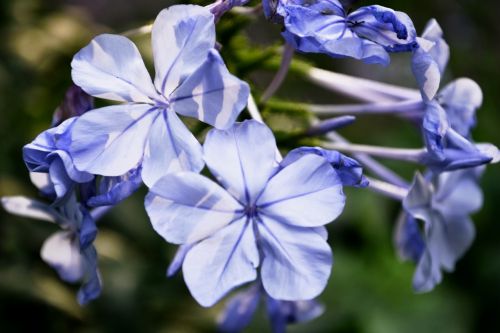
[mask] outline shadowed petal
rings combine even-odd
[[[277,148],[274,136],[268,127],[253,120],[238,123],[228,130],[211,130],[207,135],[204,145],[204,157],[208,167],[212,173],[217,179],[231,194],[242,202],[249,203],[254,201],[265,185],[277,164],[275,158]]]
[[[439,24],[435,19],[428,20],[428,22],[422,34],[422,38],[432,42],[433,44],[427,51],[432,57],[437,64],[442,75],[446,68],[449,58],[450,53],[449,46],[443,38],[443,32]]]
[[[437,92],[439,88],[441,79],[441,73],[438,64],[434,60],[431,55],[421,48],[416,50],[413,54],[412,61],[412,71],[414,75],[420,90],[423,100],[427,102],[433,99]]]
[[[218,318],[217,320],[218,324],[218,331],[225,333],[234,333],[243,331],[250,323],[258,306],[260,297],[260,284],[255,284],[243,292],[240,292],[235,295],[226,303],[225,308]]]
[[[216,50],[212,50],[204,64],[202,65],[181,84],[170,97],[171,105],[173,110],[185,116],[196,118],[220,129],[224,129],[233,125],[238,115],[246,107],[249,92],[249,88],[247,84],[229,73],[222,59]]]
[[[84,114],[75,122],[72,133],[72,140],[69,151],[77,168],[95,174],[107,176],[120,176],[137,166],[143,156],[145,143],[154,118],[159,115],[156,109],[144,104],[134,105],[117,105],[94,110]]]
[[[241,216],[242,207],[223,189],[215,183],[207,178],[193,172],[180,172],[175,174],[169,174],[159,180],[151,189],[145,200],[146,209],[154,229],[167,241],[178,244],[191,243],[204,239]]]
[[[127,38],[119,35],[104,34],[96,37],[85,47],[75,55],[71,64],[73,81],[91,96],[120,101],[151,103],[158,95],[152,83],[151,78],[147,70],[136,46]]]
[[[205,60],[210,49],[214,47],[215,43],[215,30],[214,17],[207,8],[193,5],[179,5],[173,6],[160,12],[155,21],[152,32],[152,39],[155,68],[156,71],[155,82],[156,89],[165,96],[169,95],[181,84],[183,80],[197,69]]]
[[[342,184],[340,179],[328,162],[322,157],[311,154],[307,154],[283,169],[271,178],[262,194],[256,202],[262,213],[286,224],[305,227],[315,227],[323,225],[331,221],[340,215],[345,205],[345,197],[342,191]]]
[[[263,258],[261,268],[261,275],[264,288],[271,297],[282,300],[309,300],[319,295],[326,285],[330,274],[333,260],[331,250],[326,241],[314,229],[297,227],[280,223],[268,218],[264,217],[257,226],[262,240]]]
[[[43,245],[41,251],[41,258],[57,271],[61,279],[68,282],[75,282],[82,278],[84,273],[83,262],[78,239],[73,233],[65,231],[55,233],[46,240]]]
[[[204,165],[201,145],[193,135],[186,127],[175,113],[169,110],[167,111],[162,111],[160,116],[156,118],[151,127],[149,136],[142,165],[142,178],[145,184],[149,187],[153,186],[158,179],[169,173],[181,171],[187,171],[200,172]]]
[[[238,286],[256,279],[257,275],[256,268],[259,264],[259,253],[256,244],[253,228],[245,217],[232,223],[219,231],[211,237],[204,240],[192,248],[186,255],[183,266],[183,273],[186,283],[194,298],[203,306],[210,306],[214,304],[228,292]]]

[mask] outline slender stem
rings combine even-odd
[[[272,97],[282,84],[288,72],[295,50],[293,46],[286,42],[282,56],[280,67],[273,79],[263,94],[261,98],[261,103],[265,102],[271,97]]]
[[[382,194],[396,200],[401,201],[408,195],[408,189],[398,186],[382,181],[373,178],[367,177],[369,183],[368,188],[375,192]]]
[[[153,25],[154,24],[149,24],[140,27],[122,32],[121,35],[127,37],[132,37],[146,34],[151,33]]]
[[[376,175],[386,181],[398,186],[405,187],[409,186],[408,182],[401,177],[396,173],[383,165],[368,155],[359,153],[352,155],[362,164],[368,169]],[[330,132],[327,136],[329,139],[335,142],[348,143],[350,142],[336,132]]]
[[[362,78],[358,78],[321,69],[312,67],[307,72],[307,78],[311,81],[325,88],[365,102],[372,102],[376,103],[391,102],[408,99],[413,100],[418,100],[421,96],[419,91],[415,89],[406,88]]]
[[[392,148],[375,146],[352,144],[335,142],[325,143],[325,148],[351,153],[361,153],[384,158],[399,160],[418,163],[421,159],[423,154],[425,153],[425,149],[410,149]]]
[[[425,107],[424,103],[420,100],[406,100],[397,102],[387,103],[388,102],[380,103],[354,104],[336,105],[308,105],[306,109],[320,116],[331,116],[348,114],[353,115],[380,114],[394,114],[412,112],[423,110]]]
[[[90,214],[95,222],[96,222],[112,209],[115,206],[101,206],[103,207],[98,207],[91,210],[90,213]]]
[[[309,136],[316,136],[323,135],[330,132],[349,125],[353,123],[357,119],[353,116],[347,115],[348,116],[343,116],[331,118],[323,121],[319,122],[308,129],[305,134]]]

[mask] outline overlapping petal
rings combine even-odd
[[[261,267],[261,276],[263,285],[267,293],[273,298],[283,300],[306,300],[314,298],[322,292],[329,278],[333,259],[330,248],[322,236],[310,228],[302,228],[277,222],[264,216],[257,227],[262,240],[262,247],[265,254]]]
[[[92,96],[119,101],[151,103],[158,95],[153,84],[150,76],[145,66],[137,47],[127,38],[119,35],[104,34],[96,37],[85,47],[75,55],[71,64],[73,81],[85,91]]]
[[[249,88],[247,84],[229,73],[222,59],[216,50],[211,50],[207,56],[207,60],[182,83],[170,96],[170,101],[172,109],[180,114],[198,119],[207,123],[219,129],[225,129],[232,125],[241,111],[243,110],[247,102],[249,92]]]
[[[203,239],[213,234],[233,221],[243,215],[241,205],[217,184],[198,174],[189,172],[182,172],[174,174],[170,174],[162,178],[150,189],[150,193],[146,197],[145,206],[154,229],[164,238],[168,241],[176,244],[193,243]]]
[[[283,169],[270,179],[265,189],[257,201],[258,206],[262,214],[269,216],[283,223],[296,226],[309,227],[315,227],[323,225],[338,217],[344,208],[345,197],[342,191],[342,184],[340,179],[328,162],[320,156],[308,154]]]
[[[245,203],[252,203],[263,189],[277,164],[275,159],[277,148],[274,136],[268,127],[255,121],[247,121],[237,124],[227,130],[213,130],[208,133],[204,145],[204,158],[209,169],[221,184],[236,198]]]
[[[190,131],[186,127],[174,112],[165,111],[161,111],[154,121],[149,132],[147,143],[142,164],[142,178],[145,184],[149,187],[153,186],[157,180],[166,174],[181,171],[187,171],[200,172],[204,165],[202,149],[200,144]]]
[[[42,259],[57,271],[61,279],[68,282],[75,282],[81,279],[84,274],[84,265],[82,256],[80,252],[80,245],[78,239],[74,237],[73,233],[68,231],[61,231],[55,233],[48,238],[47,238],[42,247],[41,254]]]
[[[95,174],[107,176],[120,176],[137,166],[143,155],[146,142],[152,123],[158,115],[155,108],[145,104],[128,104],[107,107],[98,109],[85,113],[75,122],[72,132],[72,140],[69,151],[77,168]]]
[[[232,289],[247,282],[255,280],[257,276],[257,268],[260,261],[253,228],[248,219],[244,217],[230,224],[213,235],[194,246],[186,255],[183,266],[183,272],[186,283],[194,298],[203,306],[211,306]]]
[[[209,52],[215,46],[215,32],[214,17],[207,8],[193,5],[178,5],[162,10],[154,22],[152,33],[152,40],[155,68],[156,73],[154,82],[157,90],[165,96],[169,96],[180,84],[204,62]]]

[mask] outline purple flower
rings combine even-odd
[[[401,52],[412,51],[419,46],[416,41],[416,33],[411,20],[406,14],[384,7],[375,5],[360,8],[348,15],[338,0],[315,0],[311,1],[299,0],[281,0],[276,7],[276,14],[283,18],[285,29],[283,33],[284,38],[299,51],[306,52],[324,53],[334,57],[350,57],[361,60],[367,63],[376,63],[387,65],[390,61],[388,52]],[[273,16],[272,11],[274,6],[272,2],[265,2],[264,7],[269,16]]]
[[[416,291],[423,292],[432,290],[442,279],[442,271],[452,272],[456,262],[465,253],[472,243],[475,233],[474,225],[469,215],[479,210],[482,205],[482,193],[478,184],[478,180],[484,168],[473,168],[464,170],[443,173],[438,176],[430,174],[428,180],[418,173],[403,203],[405,212],[398,223],[395,240],[400,256],[404,259],[410,259],[416,262],[417,266],[413,280],[413,286]]]
[[[164,176],[151,189],[146,198],[146,209],[155,230],[170,243],[186,244],[182,268],[185,281],[195,299],[203,306],[211,306],[232,289],[257,278],[259,265],[263,288],[271,297],[281,300],[308,300],[317,296],[324,288],[329,277],[332,263],[332,253],[326,241],[327,234],[324,225],[339,216],[344,207],[345,199],[340,178],[325,158],[314,154],[307,154],[278,171],[279,166],[276,160],[276,144],[272,133],[266,126],[254,121],[246,121],[226,130],[211,130],[208,134],[204,146],[204,158],[208,167],[222,187],[205,177],[193,172],[182,172]]]
[[[121,176],[142,164],[141,176],[146,185],[151,186],[166,173],[182,170],[200,171],[203,167],[201,148],[198,142],[178,117],[177,113],[203,121],[218,128],[229,128],[246,104],[249,89],[248,85],[230,74],[215,48],[215,32],[214,17],[207,8],[191,5],[178,5],[162,11],[155,21],[152,33],[153,54],[156,73],[153,83],[136,47],[130,40],[122,36],[105,34],[94,38],[91,43],[76,54],[72,62],[72,76],[75,83],[92,96],[119,101],[127,103],[101,108],[85,113],[76,121],[72,132],[69,150],[77,168],[90,173],[105,176]]]

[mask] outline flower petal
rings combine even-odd
[[[80,305],[84,305],[91,301],[95,299],[100,295],[102,288],[102,282],[100,274],[97,265],[98,264],[97,253],[94,246],[89,246],[83,253],[85,267],[84,282],[78,292],[77,297],[78,302]]]
[[[228,130],[211,130],[207,135],[204,145],[204,157],[208,167],[217,180],[236,198],[242,202],[249,203],[254,201],[262,190],[277,165],[275,157],[277,148],[274,136],[268,127],[254,120],[250,120],[236,124]]]
[[[185,116],[196,118],[209,124],[219,129],[225,129],[233,125],[238,115],[246,107],[249,91],[249,85],[229,73],[222,59],[216,50],[212,50],[208,55],[207,60],[192,74],[181,84],[169,98],[173,110]]]
[[[280,223],[263,216],[257,227],[262,240],[263,258],[261,268],[261,276],[263,285],[267,293],[272,297],[276,299],[293,301],[298,300],[309,300],[319,295],[325,287],[329,278],[333,261],[331,249],[321,235],[311,228],[302,228]]]
[[[142,165],[142,178],[145,184],[149,187],[153,186],[158,179],[169,173],[181,171],[187,171],[200,172],[204,166],[202,150],[201,146],[197,140],[193,135],[186,127],[174,112],[168,111],[162,111],[160,116],[156,118],[151,127]]]
[[[210,306],[214,304],[228,292],[238,286],[256,279],[257,275],[256,268],[259,264],[259,254],[253,229],[251,224],[246,218],[242,218],[225,227],[211,237],[204,240],[192,248],[186,255],[183,266],[183,274],[187,285],[194,298],[203,306]]]
[[[151,103],[158,95],[152,83],[151,78],[145,66],[137,47],[127,38],[119,35],[104,34],[96,37],[85,47],[75,55],[71,64],[72,68],[72,77],[74,82],[90,95],[97,97],[119,101]]]
[[[342,184],[340,179],[328,162],[322,157],[311,154],[307,154],[283,169],[270,179],[265,189],[257,201],[257,205],[262,213],[284,223],[296,226],[309,227],[315,227],[323,225],[333,220],[341,214],[345,204],[345,197],[342,191]]]
[[[163,10],[159,14],[154,23],[152,31],[152,40],[156,75],[155,76],[155,85],[157,90],[165,96],[170,95],[182,82],[186,77],[192,73],[206,60],[209,50],[213,48],[215,44],[215,28],[214,17],[207,8],[193,5],[176,5]]]
[[[258,306],[260,298],[260,284],[254,284],[248,289],[238,293],[235,295],[227,302],[223,311],[217,319],[218,327],[218,331],[224,333],[234,333],[243,331],[250,323]]]
[[[145,143],[154,118],[159,114],[156,109],[144,104],[136,104],[134,105],[118,105],[98,109],[85,113],[75,122],[72,132],[72,140],[69,151],[77,168],[95,174],[107,176],[120,176],[137,166],[143,156]]]
[[[5,197],[1,197],[1,203],[4,209],[8,212],[15,215],[31,218],[44,221],[58,223],[63,220],[63,217],[52,207],[42,202],[25,197],[21,196],[7,196]]]
[[[443,32],[439,24],[435,19],[430,19],[426,25],[421,37],[433,43],[429,50],[427,50],[437,64],[442,75],[444,73],[449,59],[450,51],[449,47],[443,37]]]
[[[441,79],[441,73],[438,64],[434,60],[430,54],[426,52],[421,48],[419,48],[413,53],[412,62],[412,71],[414,75],[420,90],[424,102],[427,102],[433,99],[437,92],[439,88]]]
[[[188,172],[181,172],[174,174],[169,174],[159,180],[151,189],[145,200],[146,209],[154,229],[167,241],[176,244],[190,244],[210,236],[217,231],[242,215],[242,207],[225,190],[209,179],[196,173]]]
[[[87,205],[91,207],[108,206],[116,205],[117,204],[131,195],[142,185],[142,181],[140,168],[132,170],[123,176],[115,177],[102,177],[99,184],[98,193],[87,200]]]
[[[55,233],[46,240],[43,245],[41,251],[41,258],[57,271],[61,279],[68,282],[75,282],[82,278],[84,273],[83,260],[81,253],[78,239],[73,233],[65,231]]]

